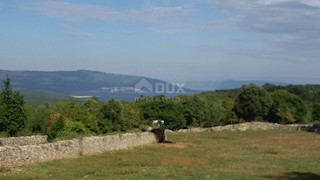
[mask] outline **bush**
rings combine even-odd
[[[47,133],[49,141],[50,140],[56,138],[63,129],[65,125],[64,119],[60,113],[51,113],[48,120],[48,128]]]

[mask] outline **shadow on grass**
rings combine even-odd
[[[320,175],[318,174],[306,172],[290,172],[286,173],[282,174],[284,175],[272,176],[263,176],[270,179],[283,180],[307,180],[305,179],[310,180],[320,180]]]
[[[320,125],[314,125],[306,130],[309,132],[318,133],[320,134]]]

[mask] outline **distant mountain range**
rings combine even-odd
[[[14,71],[0,70],[0,80],[4,80],[7,74],[10,77],[12,82],[12,86],[16,89],[23,92],[28,102],[38,103],[43,102],[51,102],[67,100],[68,98],[73,97],[77,99],[85,99],[92,96],[96,96],[103,100],[111,98],[115,98],[127,100],[131,100],[142,95],[147,96],[151,96],[159,94],[164,94],[170,97],[185,93],[189,94],[212,90],[240,88],[243,84],[249,84],[253,83],[258,85],[262,85],[266,83],[271,83],[277,85],[286,85],[285,83],[265,81],[238,81],[234,80],[214,81],[188,81],[182,87],[182,84],[172,84],[161,80],[138,76],[112,74],[101,72],[84,70],[72,71]]]
[[[12,85],[15,89],[20,90],[29,97],[37,98],[37,93],[43,97],[46,94],[51,94],[48,96],[53,97],[57,96],[61,97],[88,98],[92,96],[96,96],[103,100],[113,97],[114,98],[129,100],[133,100],[140,95],[151,96],[158,94],[164,94],[168,96],[175,96],[185,92],[186,93],[194,93],[199,92],[190,89],[181,87],[179,84],[172,84],[161,80],[138,76],[123,75],[84,70],[72,71],[14,71],[0,70],[0,79],[3,80],[8,75],[11,79]]]
[[[259,80],[251,80],[253,81],[246,80],[248,81],[240,80],[223,80],[219,81],[188,81],[185,83],[185,87],[188,88],[201,91],[209,91],[225,89],[233,89],[242,87],[244,85],[255,84],[259,86],[261,86],[267,83],[273,84],[275,85],[279,85],[283,86],[288,85],[287,83],[271,81]]]

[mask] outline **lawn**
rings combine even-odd
[[[245,132],[217,132],[195,133],[175,133],[167,134],[171,143],[149,145],[128,150],[114,151],[108,152],[100,155],[84,157],[76,159],[60,160],[36,164],[13,171],[0,173],[0,179],[264,179],[268,178],[281,179],[320,179],[320,134],[303,132],[287,131],[249,131]]]

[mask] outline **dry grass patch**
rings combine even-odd
[[[160,144],[158,145],[164,147],[169,148],[173,148],[182,149],[186,148],[190,146],[190,144],[186,143],[162,143],[164,144]]]

